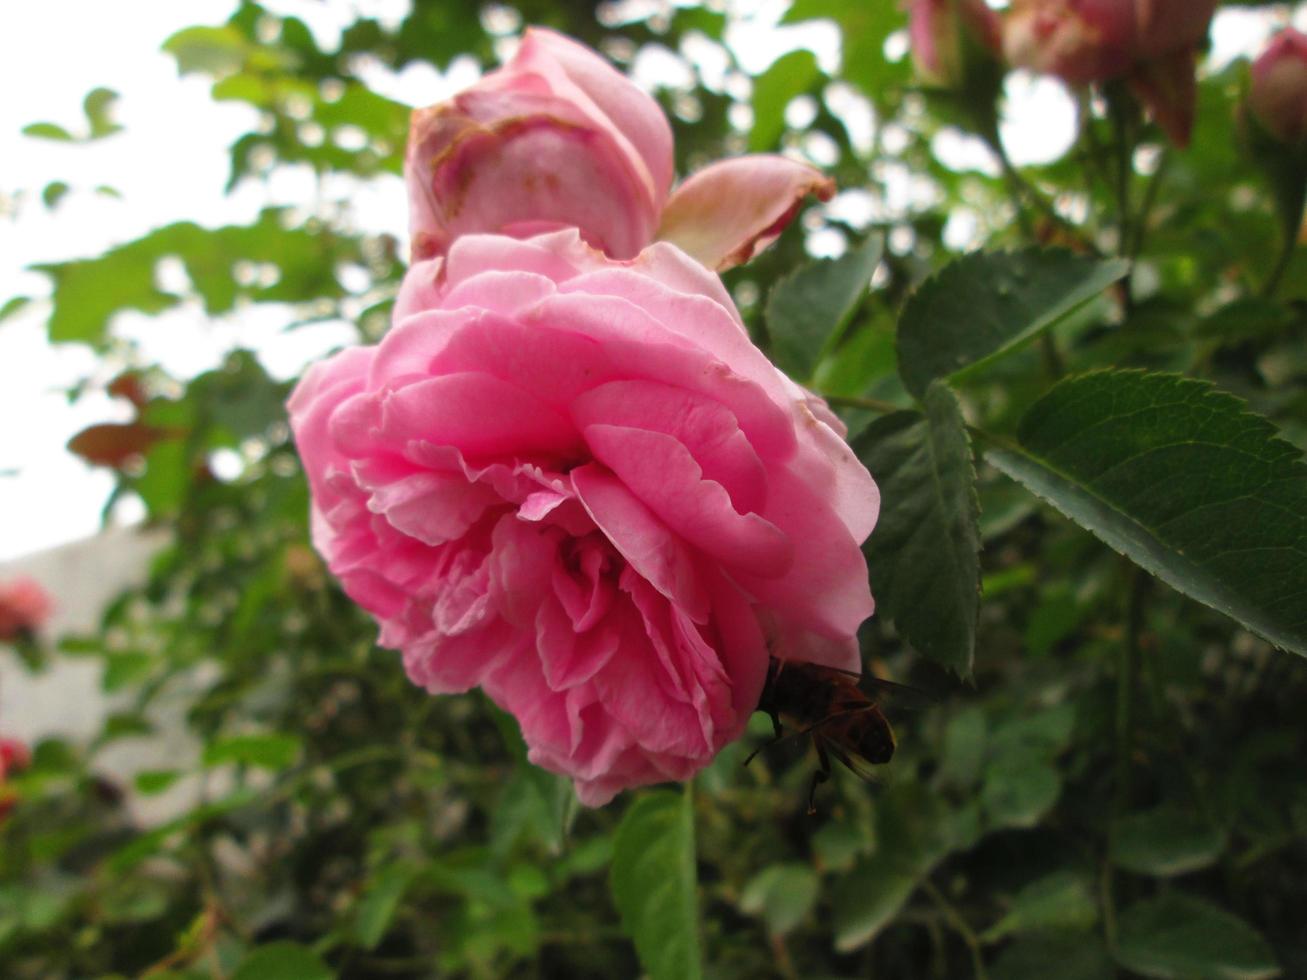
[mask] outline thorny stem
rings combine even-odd
[[[979,937],[958,911],[939,889],[927,878],[922,881],[922,888],[939,909],[945,920],[964,942],[969,951],[975,980],[989,980],[984,964],[982,946]]]

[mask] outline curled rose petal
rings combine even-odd
[[[811,166],[778,156],[758,155],[723,160],[694,174],[676,189],[664,210],[657,238],[674,244],[712,270],[722,271],[747,261],[771,243],[790,222],[807,196],[812,195],[825,202],[835,194],[835,183]]]

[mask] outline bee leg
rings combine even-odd
[[[777,713],[773,712],[768,712],[773,724],[774,736],[772,741],[765,743],[754,750],[745,760],[743,764],[746,767],[763,749],[768,748],[782,740],[783,736],[783,729]]]
[[[808,806],[807,812],[809,816],[816,814],[815,795],[818,785],[822,784],[830,778],[831,772],[831,766],[824,740],[820,738],[814,738],[814,743],[817,751],[820,764],[819,768],[814,772],[810,787]]]

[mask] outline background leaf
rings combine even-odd
[[[1121,965],[1142,975],[1172,980],[1259,980],[1279,975],[1280,970],[1273,953],[1259,934],[1239,918],[1200,899],[1180,893],[1169,893],[1158,898],[1142,901],[1125,910],[1120,916],[1116,959]]]
[[[838,335],[840,329],[866,295],[872,275],[881,258],[882,246],[879,236],[874,236],[837,259],[820,259],[802,266],[777,282],[769,295],[765,317],[771,341],[771,354],[776,364],[794,379],[803,381],[811,375],[823,351]]]

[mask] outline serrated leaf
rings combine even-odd
[[[861,246],[834,260],[822,259],[803,265],[777,282],[768,297],[765,317],[772,344],[771,353],[776,364],[790,376],[801,381],[810,377],[824,350],[837,336],[839,331],[867,292],[871,278],[882,255],[882,239],[873,236]]]
[[[895,413],[877,420],[855,440],[855,449],[881,487],[882,505],[879,520],[866,546],[873,591],[883,612],[888,614],[908,641],[922,653],[965,676],[970,674],[974,651],[980,580],[978,506],[970,444],[957,399],[944,384],[936,384],[925,394],[925,416],[912,412]]]
[[[250,734],[233,736],[219,739],[206,746],[203,755],[204,765],[211,766],[232,763],[244,764],[272,770],[281,770],[290,766],[300,751],[302,740],[297,736],[285,734]]]
[[[1111,858],[1115,865],[1137,873],[1165,877],[1183,874],[1209,866],[1219,858],[1225,847],[1226,837],[1221,830],[1202,818],[1175,808],[1163,806],[1149,811],[1125,816],[1115,823],[1111,840]]]
[[[819,889],[819,880],[814,870],[808,864],[790,863],[767,867],[745,884],[740,897],[740,909],[749,914],[763,916],[772,935],[783,937],[804,919],[815,904]]]
[[[749,137],[750,152],[760,152],[773,149],[784,131],[785,123],[784,116],[786,107],[793,98],[808,91],[822,75],[812,51],[801,49],[783,55],[753,81],[752,105],[754,118]]]
[[[639,797],[625,814],[616,834],[611,875],[612,894],[621,915],[624,931],[633,941],[644,968],[653,980],[693,980],[702,976],[696,889],[695,843],[693,817],[688,795],[662,790]]]
[[[61,126],[49,122],[41,121],[24,126],[21,131],[24,135],[35,138],[66,142],[74,141],[74,136]]]
[[[374,878],[367,893],[358,906],[355,919],[355,936],[362,947],[370,950],[375,948],[385,936],[405,893],[420,871],[412,864],[394,863],[381,870]]]
[[[290,941],[279,941],[257,947],[245,956],[232,975],[231,980],[331,980],[337,975],[318,955],[309,948]]]
[[[985,453],[991,463],[1148,571],[1181,592],[1220,611],[1284,649],[1307,656],[1307,469],[1298,450],[1280,438],[1271,424],[1210,384],[1177,376],[1129,371],[1104,371],[1065,380],[1032,407],[1020,424],[1020,447],[998,447]]]
[[[1280,971],[1274,953],[1260,934],[1240,918],[1203,900],[1180,893],[1171,893],[1132,905],[1121,914],[1118,924],[1118,936],[1115,958],[1120,965],[1144,976],[1180,980],[1261,980],[1279,975]]]
[[[1097,920],[1097,903],[1089,886],[1079,875],[1063,870],[1030,883],[1013,896],[1008,912],[981,937],[988,943],[1012,934],[1055,930],[1084,931],[1090,929]]]
[[[1000,357],[1089,302],[1128,271],[1128,263],[1118,260],[1100,261],[1057,250],[1028,249],[1018,252],[973,253],[945,267],[921,285],[904,307],[898,330],[899,373],[909,391],[920,398],[933,380],[954,377]]]

